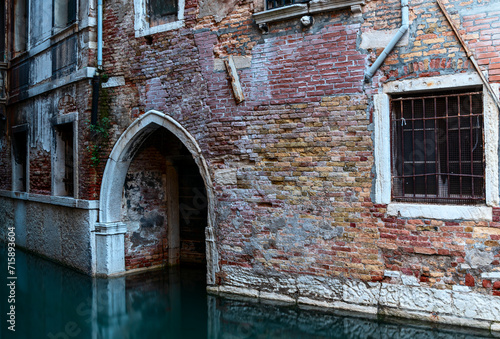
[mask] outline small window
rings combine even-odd
[[[172,22],[177,21],[178,5],[177,0],[148,0],[148,11],[149,21],[150,27],[160,25],[166,24]]]
[[[74,142],[73,123],[64,123],[66,124],[57,125],[55,129],[56,133],[56,143],[53,179],[54,195],[74,197]]]
[[[184,16],[185,0],[134,0],[134,13],[135,11],[134,22],[135,36],[138,37],[148,36],[153,34],[178,29],[184,26]]]
[[[14,24],[14,31],[13,48],[15,53],[24,52],[27,48],[28,24],[28,0],[17,0],[14,4],[13,20]]]
[[[53,28],[64,28],[76,21],[76,0],[54,0],[54,5]]]
[[[415,95],[395,96],[391,98],[391,136],[392,168],[392,200],[402,202],[444,203],[463,204],[476,204],[485,202],[485,169],[483,131],[483,104],[481,91],[469,91],[465,92],[448,92],[429,95]]]
[[[28,135],[26,126],[21,126],[21,128],[16,128],[16,131],[13,131],[12,141],[13,163],[13,191],[27,192],[28,181],[27,178],[28,174],[28,170],[27,166],[28,162]]]

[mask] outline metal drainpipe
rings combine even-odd
[[[408,31],[409,25],[409,15],[408,0],[401,0],[402,12],[402,24],[398,31],[393,37],[389,43],[373,64],[365,74],[365,81],[368,82],[373,76],[378,69],[384,61],[388,55],[399,41],[404,34]]]
[[[98,111],[99,93],[100,87],[100,77],[99,73],[102,69],[102,50],[103,44],[102,33],[103,29],[102,6],[102,0],[98,0],[97,13],[97,71],[92,80],[92,97],[91,120],[91,125],[97,125]]]
[[[102,0],[98,0],[97,17],[97,22],[98,20],[97,27],[97,64],[98,70],[102,70],[102,56],[103,40],[102,35],[103,27],[102,8],[102,4],[103,6]]]

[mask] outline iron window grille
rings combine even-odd
[[[485,203],[485,185],[484,174],[485,170],[483,126],[483,112],[482,91],[469,91],[467,92],[451,92],[428,95],[400,96],[391,98],[392,196],[393,201],[406,202],[469,204]]]

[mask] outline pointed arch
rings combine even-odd
[[[214,198],[213,187],[207,164],[195,139],[187,130],[171,117],[158,111],[152,110],[146,113],[133,122],[124,132],[115,144],[107,161],[103,176],[100,193],[99,210],[99,223],[115,223],[121,220],[121,210],[122,192],[125,180],[130,164],[141,145],[151,134],[159,128],[164,128],[176,136],[190,152],[198,168],[205,185],[208,202],[207,226],[205,232],[207,271],[207,282],[212,285],[215,281],[215,273],[219,271],[218,266],[218,254],[215,246],[214,225]]]

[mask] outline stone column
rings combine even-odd
[[[95,229],[96,249],[96,275],[103,275],[107,276],[116,273],[125,272],[125,261],[124,254],[125,250],[124,245],[124,235],[127,229],[125,224],[121,222],[114,222],[110,223],[96,223]]]

